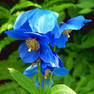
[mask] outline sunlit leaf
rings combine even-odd
[[[93,8],[94,6],[94,2],[90,2],[90,0],[89,1],[83,2],[82,2],[76,5],[80,8]]]
[[[34,82],[21,73],[16,70],[12,68],[9,68],[9,71],[12,77],[16,80],[19,85],[20,85],[30,93],[35,94],[37,94],[38,90],[38,87],[36,87]]]
[[[13,7],[10,11],[11,14],[13,11],[25,8],[33,6],[36,7],[41,8],[41,6],[35,3],[29,1],[25,1],[27,2],[19,3],[14,6]]]
[[[89,8],[84,8],[86,9],[82,9],[82,10],[78,12],[81,14],[87,14],[93,11],[93,9]]]
[[[62,84],[60,84],[53,86],[51,89],[50,94],[76,94],[72,89],[67,86]]]

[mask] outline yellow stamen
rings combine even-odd
[[[45,77],[46,80],[48,78],[46,74]]]
[[[32,48],[31,50],[31,46],[28,50],[28,52],[31,52]]]
[[[72,29],[67,29],[69,30],[65,30],[61,33],[66,34],[67,34],[67,37],[70,38],[69,32],[70,34],[72,31]]]
[[[45,72],[45,79],[47,79],[49,75],[49,69],[46,69]]]
[[[40,43],[35,39],[28,39],[27,41],[26,39],[26,44],[28,48],[28,52],[31,52],[31,50],[39,50],[40,48]]]
[[[67,37],[70,38],[70,36],[71,35],[67,34]]]

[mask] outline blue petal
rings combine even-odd
[[[28,20],[28,19],[34,15],[34,13],[39,9],[34,9],[23,13],[18,16],[16,20],[14,25],[14,29],[18,29],[22,27],[23,26],[24,27],[25,25],[25,28],[27,24],[25,24]],[[29,24],[28,23],[28,25],[29,25]]]
[[[19,48],[19,53],[21,58],[24,62],[25,63],[31,63],[37,60],[39,56],[39,51],[34,50],[30,52],[28,52],[28,48],[25,42],[21,44]]]
[[[60,76],[64,76],[68,74],[69,73],[67,69],[63,67],[64,68],[54,68],[53,75]]]
[[[24,32],[24,33],[29,35],[31,39],[32,38],[37,38],[38,41],[42,41],[42,44],[44,42],[48,42],[48,36],[44,34],[32,32]]]
[[[86,19],[82,16],[77,16],[77,17],[70,19],[67,23],[63,23],[61,26],[62,32],[65,28],[66,31],[66,29],[79,30],[85,25],[85,23],[91,22],[91,20]]]
[[[30,36],[24,32],[26,32],[26,30],[22,29],[15,29],[13,30],[9,30],[5,32],[8,36],[22,40],[26,40],[26,39],[30,38]]]
[[[66,23],[62,23],[64,24],[60,25],[60,31],[62,32],[66,29],[67,25]],[[71,28],[70,27],[70,29],[71,29]]]
[[[91,20],[85,19],[84,16],[78,16],[76,17],[75,17],[67,21],[69,22],[66,23],[70,23],[78,22],[78,25],[80,23],[86,23],[91,22]],[[76,23],[76,24],[77,24],[77,23]]]
[[[41,64],[41,72],[43,76],[45,74],[45,70],[48,69],[51,71],[55,70],[54,69],[54,68],[58,68],[62,67],[60,68],[64,67],[63,63],[59,56],[58,55],[58,54],[53,51],[54,56],[55,60],[55,62],[46,62],[42,61]]]
[[[54,38],[59,38],[61,34],[61,32],[58,24],[57,22],[54,28],[51,32],[47,32],[51,34],[49,35],[53,37],[54,35]]]
[[[49,69],[49,73],[54,70],[53,69],[53,68],[51,64],[49,63],[47,63],[43,61],[41,63],[41,74],[44,75],[45,74],[45,70],[48,69]]]
[[[49,84],[50,78],[49,76],[46,80],[45,78],[45,87],[46,85],[47,89]],[[35,80],[35,84],[38,88],[39,87],[38,78],[37,76]],[[53,79],[51,79],[51,82],[50,89],[53,84]],[[42,80],[42,88],[43,86],[43,78]]]
[[[40,53],[39,57],[45,62],[55,62],[55,59],[53,54],[52,51],[48,45],[45,45],[41,44],[40,47]]]
[[[23,12],[25,13],[20,14],[17,18],[13,27],[15,29],[19,29],[27,20],[27,18],[28,12]]]
[[[48,39],[52,47],[53,45],[54,47],[55,38],[59,38],[61,34],[61,30],[60,32],[61,29],[60,29],[58,24],[56,24],[56,25],[52,31],[47,33],[46,35],[48,36]]]
[[[29,22],[27,20],[20,28],[24,29],[28,32],[32,32],[32,30],[30,26],[29,27]]]
[[[47,35],[43,34],[39,35],[41,36],[37,36],[37,39],[41,45],[42,44],[47,45],[49,43],[49,39]]]
[[[52,62],[54,63],[54,66],[51,67],[64,67],[63,63],[59,56],[56,52],[53,51],[53,52],[55,59],[56,62]],[[51,63],[50,62],[50,64],[51,64]]]
[[[29,23],[33,31],[33,32],[37,32],[45,34],[46,33],[50,31],[52,31],[53,27],[54,28],[57,21],[58,15],[57,13],[52,11],[41,9],[39,9],[34,15],[34,16],[29,19]]]
[[[42,61],[41,64],[41,74],[44,75],[45,75],[45,71],[47,68],[47,63],[46,63]]]
[[[37,75],[37,64],[33,66],[32,65],[27,68],[26,69],[23,74],[30,78],[31,77],[35,75],[36,73]]]
[[[61,38],[58,38],[54,39],[54,43],[51,44],[51,46],[54,46],[55,45],[59,48],[65,48],[67,46],[65,45],[68,40],[68,38],[66,34],[63,34],[59,37]]]

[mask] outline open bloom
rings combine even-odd
[[[47,35],[43,35],[38,33],[28,32],[24,29],[15,29],[13,30],[9,30],[5,32],[5,33],[11,37],[16,38],[21,40],[25,40],[26,41],[22,43],[19,48],[19,53],[22,60],[26,63],[30,63],[34,62],[39,58],[44,61],[47,62],[52,61],[50,62],[54,62],[55,58],[54,60],[54,56],[51,49],[50,48],[48,44],[48,40],[46,36]]]
[[[59,26],[60,29],[59,29],[62,34],[61,35],[59,38],[54,38],[52,34],[52,32],[56,32],[54,31],[52,31],[48,33],[49,39],[50,37],[50,42],[53,47],[55,45],[59,48],[65,48],[65,44],[68,40],[68,38],[70,38],[69,32],[70,34],[72,31],[73,30],[80,30],[85,24],[86,23],[91,22],[91,20],[86,19],[82,16],[78,16],[76,17],[75,17],[69,20],[65,23],[63,21],[62,25]],[[55,28],[54,30],[56,30]],[[57,31],[58,33],[58,30]]]
[[[49,78],[51,71],[53,75],[60,76],[64,76],[68,74],[68,70],[64,67],[63,63],[58,55],[54,52],[53,51],[54,57],[56,62],[47,62],[41,61],[41,66],[40,64],[41,70],[41,74],[44,75],[45,75],[45,84],[47,88],[49,83]],[[30,78],[31,77],[38,73],[37,70],[37,65],[36,63],[33,67],[32,65],[27,68],[24,72],[24,76],[25,75]],[[35,83],[38,87],[39,86],[38,81],[38,76],[35,81]],[[52,86],[53,82],[53,80],[51,80],[51,83],[50,88]],[[42,83],[43,85],[43,80]]]
[[[26,41],[22,43],[19,48],[19,53],[22,60],[26,63],[30,63],[34,62],[39,58],[45,62],[50,62],[48,61],[54,62],[54,57],[52,52],[49,46],[48,47],[48,43],[52,41],[53,41],[54,44],[56,43],[56,44],[60,45],[63,43],[64,45],[67,40],[66,35],[63,35],[63,38],[62,36],[60,37],[61,32],[60,30],[61,30],[57,22],[58,14],[55,12],[51,11],[38,8],[31,10],[23,13],[18,16],[16,20],[14,25],[13,30],[9,30],[6,32],[5,33],[9,35],[11,37],[16,38],[21,40],[25,40]],[[59,36],[60,38],[62,37],[62,43],[59,40]],[[52,37],[54,37],[54,42],[52,39]]]
[[[13,28],[16,29],[25,29],[30,32],[35,32],[45,34],[55,29],[53,28],[56,28],[56,25],[59,30],[59,26],[57,26],[57,23],[58,13],[48,10],[37,8],[35,9],[33,9],[25,12],[19,15],[16,20]],[[54,36],[59,37],[60,35],[60,30],[57,31],[59,32],[55,32],[54,35]]]

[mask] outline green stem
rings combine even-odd
[[[41,94],[42,87],[40,86],[42,86],[41,83],[41,75],[40,70],[39,63],[37,64],[38,66],[38,78],[39,86],[40,94]]]
[[[50,78],[48,87],[48,91],[47,94],[49,94],[49,91],[51,83],[52,76],[52,72],[51,71]]]
[[[53,51],[56,51],[56,45],[53,47]]]
[[[47,94],[49,94],[49,91],[51,83],[52,76],[52,72],[51,71],[50,78],[48,87],[48,91]],[[53,48],[53,51],[56,51],[56,44]]]
[[[45,94],[45,74],[43,77],[43,94]]]

